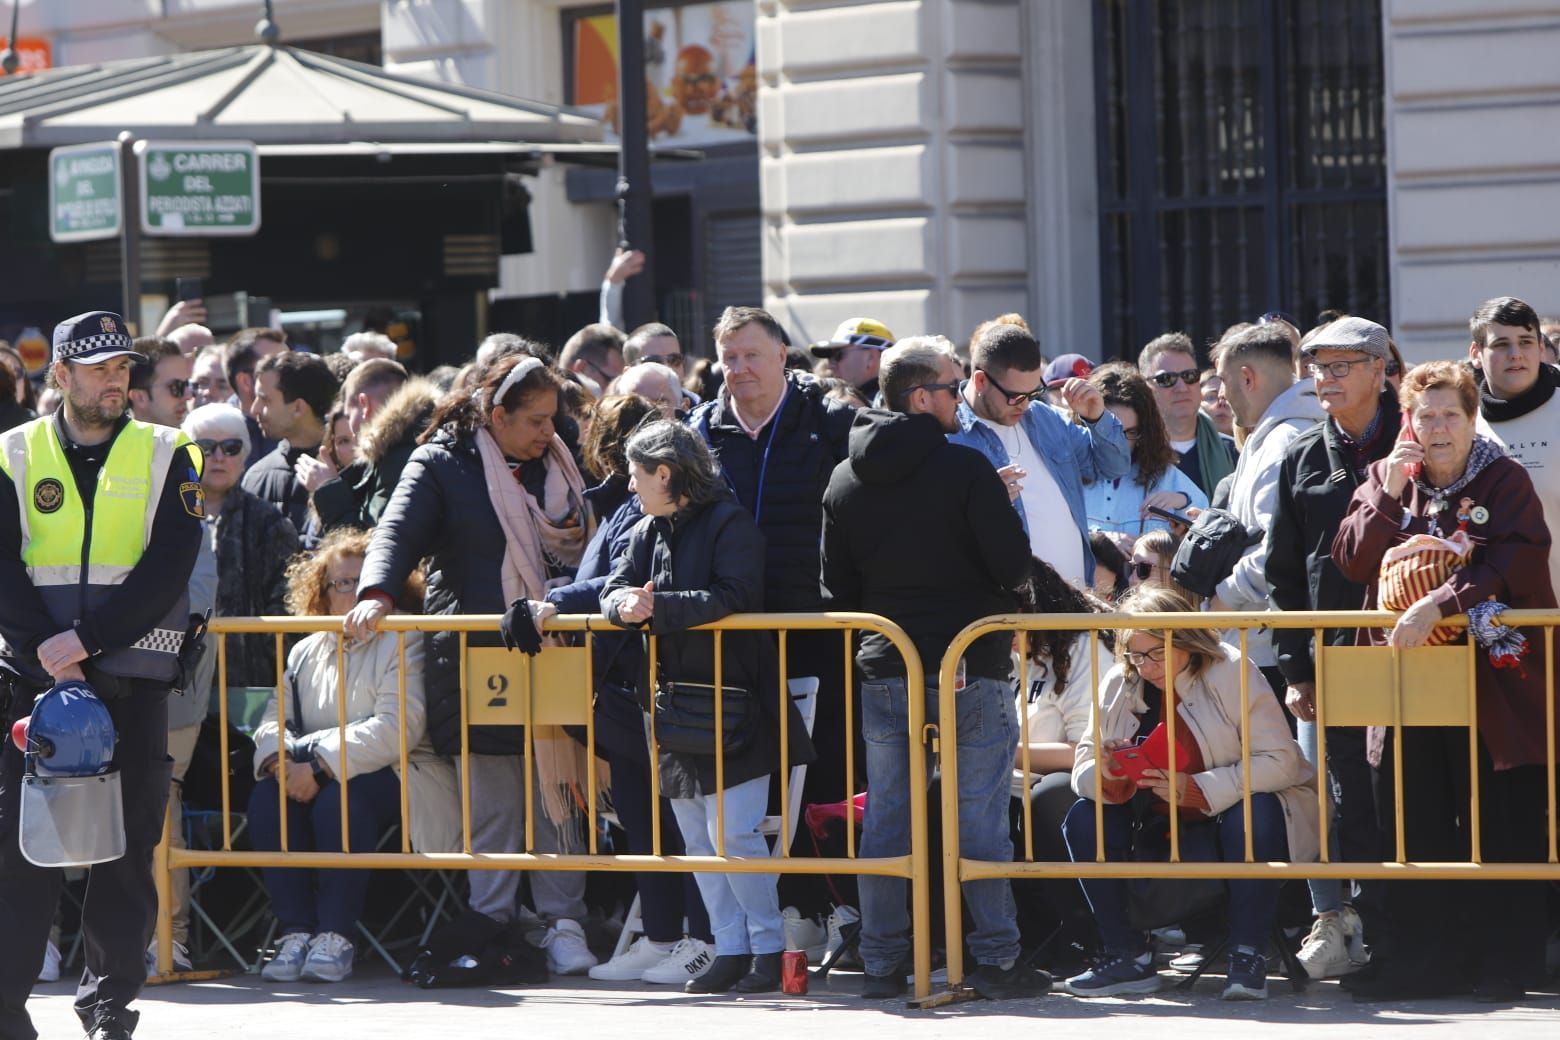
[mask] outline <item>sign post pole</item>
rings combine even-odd
[[[643,270],[624,284],[623,309],[626,330],[655,319],[654,268],[656,261],[652,241],[650,156],[648,150],[644,9],[642,0],[616,0],[616,12],[619,50],[618,87],[620,122],[618,198],[619,212],[619,247],[644,250],[647,259]]]
[[[121,232],[121,282],[122,316],[138,334],[145,335],[149,331],[140,328],[140,209],[138,175],[134,154],[135,138],[130,131],[122,131],[117,139],[119,149],[120,203],[122,207]]]

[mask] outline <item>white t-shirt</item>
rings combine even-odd
[[[1174,440],[1170,441],[1171,446],[1178,454],[1183,455],[1190,450],[1197,444],[1195,438],[1183,441],[1178,441]]]
[[[1522,417],[1492,424],[1481,414],[1477,419],[1476,430],[1501,444],[1509,455],[1524,466],[1541,501],[1546,522],[1552,535],[1560,536],[1560,392],[1548,402]],[[1552,583],[1560,595],[1560,545],[1551,548],[1549,560]]]
[[[1038,456],[1022,426],[1002,426],[977,417],[977,421],[992,431],[1005,450],[1009,464],[1019,465],[1028,474],[1022,479],[1021,494],[1032,554],[1050,564],[1065,580],[1082,585],[1085,575],[1082,538],[1059,486],[1043,459]]]

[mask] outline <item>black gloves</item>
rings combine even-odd
[[[542,638],[532,617],[526,598],[518,598],[510,605],[499,625],[504,644],[509,650],[517,650],[529,656],[537,655],[542,650]]]

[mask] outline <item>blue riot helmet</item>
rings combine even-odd
[[[27,729],[27,751],[39,773],[54,776],[93,776],[107,771],[112,761],[117,735],[108,710],[90,685],[82,681],[71,680],[57,684],[38,698],[34,705]]]

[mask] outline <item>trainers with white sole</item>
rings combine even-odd
[[[844,945],[843,929],[848,925],[858,923],[860,919],[859,911],[849,906],[838,906],[831,913],[826,922],[827,942],[826,959],[831,956]],[[862,964],[859,957],[859,945],[854,950],[832,965],[833,968],[861,968]]]
[[[805,952],[810,964],[820,964],[829,949],[829,933],[826,927],[814,918],[803,916],[796,907],[788,906],[782,910],[785,946],[786,950],[800,950]]]
[[[308,955],[311,936],[304,932],[294,932],[283,935],[278,942],[277,952],[261,971],[262,979],[274,982],[293,982],[300,979],[304,963]]]
[[[713,963],[713,954],[710,947],[701,940],[689,937],[679,941],[660,963],[646,970],[641,977],[643,982],[664,985],[680,985],[703,976]]]
[[[589,950],[584,931],[578,922],[568,919],[558,919],[548,930],[541,944],[546,949],[549,971],[555,975],[568,976],[585,974],[599,963],[598,958]]]
[[[606,962],[590,967],[588,971],[589,978],[600,981],[640,981],[646,971],[660,963],[670,955],[673,944],[655,943],[646,936],[641,936],[625,951]]]
[[[36,981],[48,983],[57,982],[61,977],[61,967],[62,959],[60,949],[51,939],[47,944],[43,962]]]
[[[171,971],[177,973],[193,971],[193,966],[189,956],[187,947],[175,939],[172,944],[173,964]],[[157,942],[155,937],[147,949],[146,956],[147,973],[150,977],[158,974],[158,963]]]
[[[1318,980],[1346,975],[1358,970],[1368,961],[1363,939],[1363,929],[1359,916],[1353,908],[1345,906],[1337,915],[1317,917],[1297,956],[1309,977]]]
[[[353,972],[355,949],[353,943],[340,933],[322,932],[310,942],[307,956],[302,966],[301,977],[305,981],[325,983],[336,983],[350,977]]]

